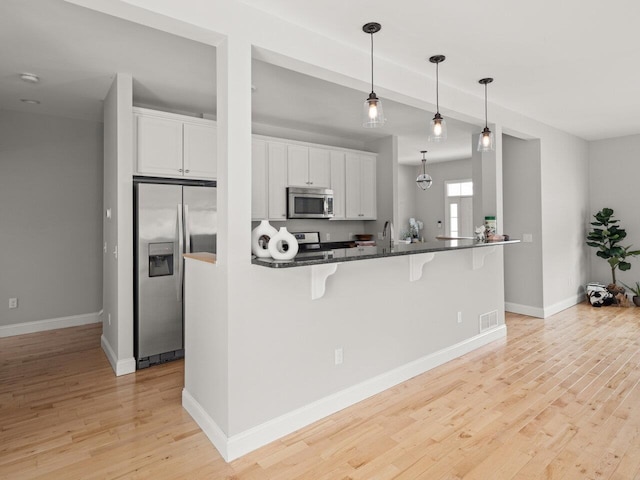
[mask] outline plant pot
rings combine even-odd
[[[633,303],[638,307],[640,307],[640,296],[633,296]]]

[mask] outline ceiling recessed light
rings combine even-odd
[[[20,77],[23,81],[30,83],[38,83],[40,79],[39,78],[36,74],[28,73],[22,73],[21,72]]]
[[[40,104],[41,102],[37,100],[31,99],[20,99],[21,102],[29,104]]]

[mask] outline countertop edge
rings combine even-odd
[[[473,243],[472,244],[426,247],[422,249],[398,251],[385,251],[384,247],[382,252],[345,257],[335,257],[323,259],[294,260],[283,260],[279,261],[271,259],[252,258],[252,264],[262,267],[271,268],[289,268],[347,262],[399,256],[416,255],[427,253],[441,252],[470,249],[521,243],[521,240],[507,240],[509,241]],[[398,247],[398,244],[393,247]]]
[[[212,264],[216,264],[216,254],[205,252],[195,252],[193,253],[187,253],[183,254],[183,257],[208,263]]]

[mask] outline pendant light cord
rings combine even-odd
[[[370,33],[371,41],[371,90],[373,93],[374,89],[374,76],[373,78],[374,73],[373,54],[373,33]]]
[[[488,128],[488,116],[487,111],[488,107],[487,98],[487,83],[484,84],[485,90],[485,128]]]
[[[440,62],[436,63],[436,97],[437,113],[439,113],[439,63]]]

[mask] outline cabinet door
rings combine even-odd
[[[299,186],[306,187],[310,186],[309,181],[309,148],[307,147],[295,145],[288,145],[287,150],[288,160],[287,158],[288,172],[288,185],[293,186]]]
[[[329,150],[316,148],[309,148],[309,186],[319,188],[330,188],[331,182],[331,153]]]
[[[345,159],[345,187],[346,193],[345,197],[346,205],[345,203],[346,219],[351,219],[358,220],[362,219],[361,206],[360,207],[361,199],[361,179],[360,168],[361,164],[359,156],[355,154],[346,154]]]
[[[360,171],[361,175],[360,189],[361,199],[361,204],[360,208],[362,216],[361,218],[369,220],[375,220],[377,215],[376,179],[376,157],[360,156],[361,163],[361,167]]]
[[[179,176],[183,174],[182,157],[183,153],[182,130],[182,122],[165,118],[136,114],[134,118],[136,122],[136,144],[137,172],[144,174]]]
[[[183,128],[183,153],[184,151],[183,164],[184,172],[186,176],[194,177],[217,178],[217,128],[213,125],[208,125],[184,123]]]
[[[268,218],[268,175],[266,142],[261,140],[252,140],[252,172],[251,176],[252,180],[252,220],[263,220]]]
[[[268,205],[269,219],[273,220],[282,221],[286,221],[286,197],[287,175],[287,152],[286,145],[281,143],[269,142],[268,145]]]
[[[345,218],[345,206],[346,202],[345,193],[345,155],[343,152],[335,151],[330,151],[330,177],[331,181],[330,186],[334,193],[334,215],[333,219],[337,220]]]

